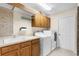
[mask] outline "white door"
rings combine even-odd
[[[71,50],[73,47],[72,48],[73,42],[73,36],[74,26],[73,28],[74,24],[74,21],[72,16],[65,16],[67,17],[63,17],[59,18],[59,35],[58,35],[60,43],[60,47],[63,48]]]

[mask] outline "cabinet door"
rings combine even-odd
[[[36,25],[35,16],[32,16],[32,27],[36,27]]]
[[[50,28],[50,18],[48,17],[46,17],[47,21],[47,27]]]
[[[48,28],[50,27],[50,19],[47,17],[41,14],[37,14],[33,16],[32,19],[32,26],[35,27]]]
[[[1,47],[0,49],[0,57],[1,55]]]
[[[40,54],[40,47],[38,43],[34,44],[32,46],[32,56],[39,56]]]
[[[31,46],[26,46],[28,47],[21,48],[20,53],[21,56],[31,56]]]
[[[40,27],[42,27],[43,28],[45,24],[44,17],[42,14],[40,17]]]
[[[33,16],[32,17],[32,27],[40,27],[40,25],[41,15],[39,13]]]
[[[3,56],[19,56],[19,54],[18,50],[13,50],[15,51],[8,52],[2,55]]]
[[[35,19],[36,27],[40,27],[40,25],[41,15],[40,14],[36,14],[35,17]]]

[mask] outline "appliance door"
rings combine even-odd
[[[42,54],[43,52],[43,56],[44,56],[48,55],[51,51],[51,37],[46,37],[44,38],[43,39],[43,43],[42,41],[43,45],[42,49],[43,48]]]

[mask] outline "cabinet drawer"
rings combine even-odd
[[[39,43],[39,39],[34,39],[36,40],[32,40],[32,44]]]
[[[21,48],[31,45],[31,41],[26,41],[28,42],[24,42],[20,44],[20,48]]]
[[[2,55],[3,56],[19,56],[19,54],[18,50],[14,50],[14,51],[9,52]]]
[[[6,53],[7,52],[19,49],[19,45],[9,45],[11,46],[2,47],[2,54]]]

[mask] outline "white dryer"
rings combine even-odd
[[[35,35],[40,37],[40,41],[41,51],[41,55],[45,56],[49,54],[50,52],[56,48],[56,41],[54,41],[54,33],[53,33],[50,31],[42,31],[44,32],[39,32],[35,33]]]
[[[41,56],[45,56],[49,54],[51,51],[51,36],[49,35],[43,34],[45,33],[39,32],[41,33],[36,33],[35,35],[40,37],[40,44],[41,48],[40,46],[41,50]]]

